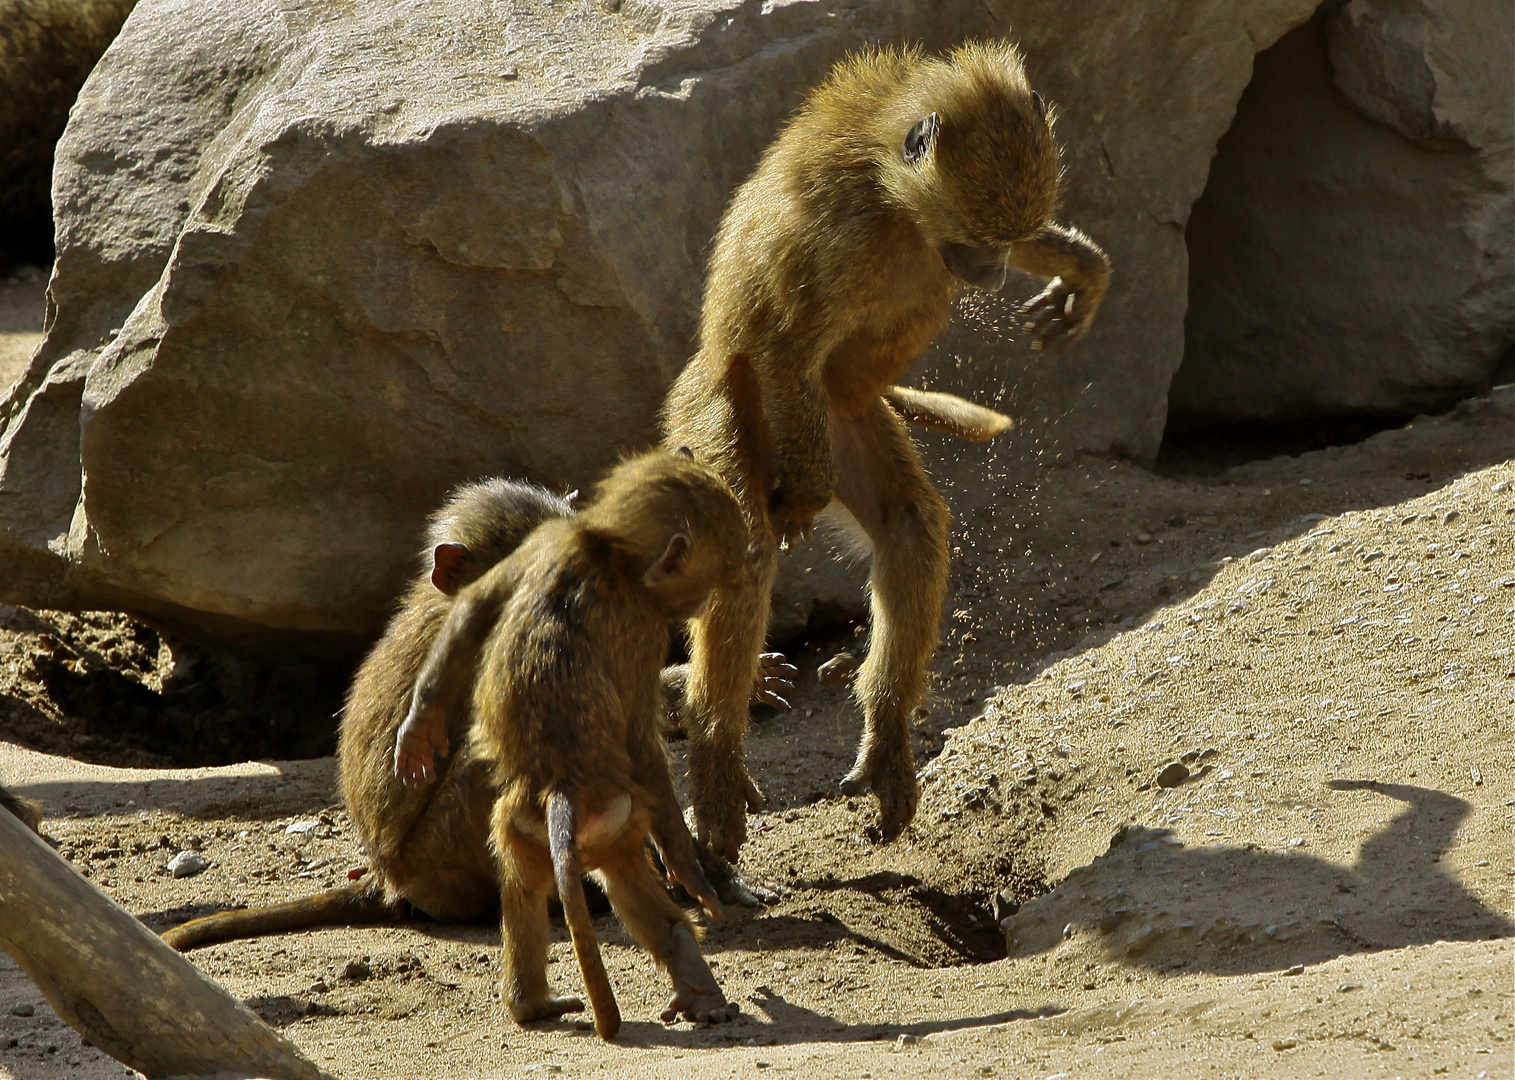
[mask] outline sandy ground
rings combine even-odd
[[[25,268],[18,277],[0,277],[0,394],[11,387],[24,370],[31,354],[43,339],[37,313],[43,309],[46,286],[46,272],[33,268]]]
[[[924,793],[917,823],[893,846],[868,841],[872,802],[836,794],[859,728],[845,688],[819,685],[814,666],[857,639],[844,627],[795,648],[804,673],[793,711],[755,727],[750,758],[773,806],[755,818],[742,867],[783,899],[710,926],[704,948],[743,1019],[712,1029],[656,1022],[666,988],[608,915],[598,925],[627,1026],[610,1046],[574,1021],[517,1029],[498,1007],[497,929],[424,924],[331,930],[204,948],[192,958],[339,1077],[471,1077],[527,1075],[1166,1078],[1515,1076],[1512,1012],[1512,656],[1515,394],[1509,388],[1356,445],[1249,464],[1213,476],[1159,477],[1128,464],[1084,460],[1047,470],[1012,502],[959,523],[953,587],[929,712],[917,732]],[[104,663],[152,688],[172,659],[125,621],[7,610],[0,626],[0,776],[49,807],[45,828],[76,867],[155,929],[224,905],[265,903],[335,884],[363,862],[337,798],[333,760],[257,762],[210,769],[123,768],[73,759],[111,760],[46,692],[38,663],[72,671]],[[79,1043],[14,966],[0,959],[0,1076],[105,1078],[132,1075]],[[172,879],[165,863],[183,847],[199,848],[211,866],[196,878]],[[558,931],[550,974],[560,987],[580,986],[566,937]]]

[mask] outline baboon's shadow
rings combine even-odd
[[[1406,802],[1407,808],[1363,845],[1354,866],[1342,866],[1309,854],[1264,852],[1251,847],[1184,847],[1166,830],[1130,828],[1099,858],[1069,875],[1053,892],[1028,904],[1010,923],[1013,956],[1051,949],[1062,937],[1085,932],[1112,961],[1161,969],[1184,967],[1219,974],[1243,974],[1318,962],[1342,955],[1444,941],[1469,941],[1512,936],[1515,925],[1505,914],[1489,908],[1438,863],[1473,807],[1467,801],[1437,790],[1399,784],[1341,780],[1328,783],[1335,791],[1369,790]]]

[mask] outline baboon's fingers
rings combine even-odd
[[[852,652],[842,651],[817,667],[817,678],[821,683],[829,685],[849,685],[855,680],[856,674],[863,661],[862,657]]]
[[[397,733],[394,753],[395,775],[405,783],[428,782],[436,776],[436,761],[439,756],[445,757],[448,750],[445,713],[436,717],[437,710],[422,709],[409,714]]]
[[[1093,317],[1093,312],[1089,304],[1084,302],[1084,294],[1067,286],[1056,278],[1043,292],[1022,307],[1020,314],[1026,318],[1021,327],[1032,335],[1031,349],[1039,352],[1048,348],[1064,349],[1081,334]]]
[[[791,711],[792,707],[785,695],[794,692],[794,678],[799,670],[788,662],[783,653],[763,653],[759,657],[759,675],[750,699],[751,704],[769,705],[783,712]]]
[[[753,813],[759,813],[767,806],[766,798],[750,776],[745,776],[746,793],[745,797],[747,811]]]

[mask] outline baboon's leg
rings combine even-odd
[[[549,991],[546,976],[549,937],[548,900],[554,878],[549,853],[515,835],[508,820],[501,820],[503,800],[496,805],[492,829],[500,866],[500,896],[502,951],[501,997],[515,1020],[521,1024],[583,1010],[583,1000],[573,996],[553,996]]]
[[[716,1023],[735,1018],[740,1008],[725,997],[698,948],[692,927],[684,914],[670,898],[659,876],[649,861],[644,845],[638,841],[625,843],[598,861],[599,873],[611,906],[634,939],[668,972],[673,985],[673,995],[661,1018],[666,1022],[682,1017],[691,1021]]]
[[[691,661],[687,686],[686,714],[689,733],[689,776],[697,836],[723,858],[735,860],[746,835],[746,812],[761,810],[764,797],[749,776],[743,758],[743,744],[748,724],[748,704],[766,631],[778,551],[764,521],[755,530],[762,545],[762,556],[748,565],[739,584],[714,592],[706,615],[690,624]]]
[[[869,536],[874,550],[870,581],[872,621],[870,650],[855,681],[855,694],[864,712],[865,729],[857,760],[841,786],[849,794],[870,787],[880,801],[880,831],[890,840],[914,817],[919,796],[909,735],[909,718],[923,695],[926,667],[937,645],[938,627],[948,579],[949,514],[945,503],[931,485],[902,421],[881,400],[856,419],[833,417],[833,437],[838,496]]]

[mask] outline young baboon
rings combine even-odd
[[[3,786],[0,786],[0,806],[11,813],[35,832],[40,832],[42,817],[42,805],[36,801],[16,795]]]
[[[599,484],[593,503],[576,518],[545,522],[509,557],[460,594],[418,679],[411,712],[400,730],[394,758],[398,777],[423,778],[435,752],[448,748],[452,703],[476,666],[471,750],[501,792],[492,814],[491,839],[500,874],[504,997],[514,1019],[524,1024],[584,1008],[580,999],[550,995],[546,980],[549,894],[557,886],[600,1036],[613,1038],[621,1023],[585,903],[580,873],[595,870],[616,913],[634,937],[670,974],[675,993],[662,1018],[720,1022],[735,1016],[701,956],[687,918],[668,896],[646,849],[654,840],[670,874],[716,915],[718,903],[696,860],[694,844],[677,806],[661,734],[658,674],[674,624],[701,613],[713,588],[736,581],[749,559],[747,529],[737,503],[718,474],[683,454],[655,451],[624,461]]]
[[[746,691],[766,624],[777,553],[835,498],[871,540],[872,646],[855,682],[866,726],[856,763],[842,783],[848,793],[870,786],[880,801],[882,835],[892,838],[913,818],[918,799],[908,728],[935,644],[948,573],[948,510],[926,475],[904,425],[920,398],[892,405],[881,397],[947,322],[951,306],[966,287],[999,288],[1010,265],[1053,279],[1023,310],[1036,346],[1065,343],[1086,331],[1109,283],[1108,259],[1086,235],[1055,222],[1060,168],[1052,111],[1030,87],[1015,46],[995,42],[963,45],[941,59],[907,48],[864,52],[842,61],[808,98],[734,197],[717,233],[704,296],[700,350],[676,380],[662,413],[666,445],[686,445],[723,475],[737,494],[764,556],[733,586],[716,590],[708,614],[694,624],[686,706],[697,835],[730,859],[744,841],[746,812],[763,804],[742,760]]]
[[[497,918],[499,887],[488,843],[489,812],[498,796],[488,769],[476,759],[465,740],[472,714],[466,705],[447,722],[446,763],[428,787],[401,784],[392,769],[396,734],[407,713],[418,676],[458,592],[512,552],[541,522],[573,515],[572,501],[533,485],[495,477],[456,489],[430,519],[420,568],[384,634],[359,669],[350,688],[341,721],[340,770],[346,805],[371,863],[371,872],[360,880],[309,896],[266,907],[232,910],[195,919],[163,933],[166,942],[182,950],[226,940],[321,926],[362,924],[404,918],[412,908],[439,922],[484,922]],[[779,653],[763,655],[751,699],[783,708],[794,670]],[[665,698],[671,713],[680,706],[684,666],[664,669]],[[722,881],[723,895],[736,895],[737,881]],[[471,690],[471,672],[460,696]]]

